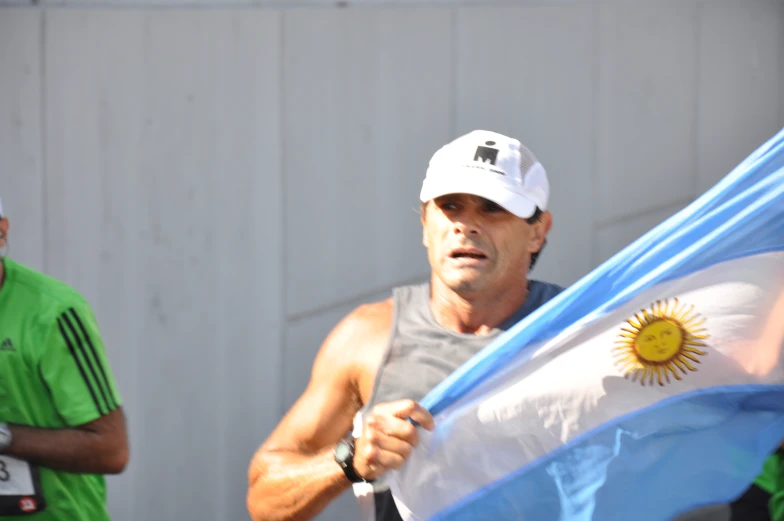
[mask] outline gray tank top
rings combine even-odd
[[[419,401],[438,384],[501,334],[563,290],[560,286],[532,280],[528,283],[528,295],[522,306],[503,323],[486,335],[462,334],[446,329],[437,322],[430,308],[430,283],[400,287],[393,290],[394,311],[388,347],[377,373],[370,399],[363,409],[368,410],[376,404],[407,398]],[[386,485],[382,479],[373,485],[374,507],[360,509],[366,512],[372,511],[374,516],[363,515],[363,519],[374,519],[378,521],[389,521],[401,519]],[[355,487],[359,499],[362,487]],[[369,491],[365,489],[362,496],[367,496]]]

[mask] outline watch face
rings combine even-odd
[[[342,441],[335,447],[335,459],[341,462],[346,461],[351,455],[351,450],[349,445],[346,442]]]

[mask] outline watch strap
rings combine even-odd
[[[347,478],[352,483],[362,483],[367,481],[359,475],[353,465],[353,459],[341,465],[344,473]]]
[[[11,445],[12,441],[12,437],[9,425],[5,422],[0,422],[0,451],[4,451]]]
[[[368,481],[361,477],[354,467],[354,437],[347,437],[339,443],[347,444],[350,448],[350,456],[338,462],[342,469],[347,479],[352,483],[367,483]]]

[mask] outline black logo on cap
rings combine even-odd
[[[499,150],[495,148],[490,148],[496,143],[493,141],[488,141],[484,144],[488,146],[478,146],[475,153],[474,160],[489,164],[494,166],[496,162],[497,157]]]

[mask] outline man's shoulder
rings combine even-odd
[[[341,372],[341,368],[347,370],[351,380],[360,383],[370,360],[376,360],[386,344],[391,326],[393,310],[392,298],[387,300],[359,305],[342,319],[327,336],[316,358],[314,369],[314,377],[325,374],[322,369],[327,369],[331,379]]]
[[[353,351],[357,349],[365,349],[369,346],[381,342],[385,342],[388,337],[391,326],[393,311],[392,299],[387,299],[383,301],[361,304],[344,317],[332,330],[324,342],[327,352],[349,354],[345,351]]]
[[[392,297],[384,300],[375,302],[365,303],[358,306],[347,315],[338,326],[348,330],[353,334],[374,335],[380,333],[387,334],[391,326],[394,305]]]
[[[25,305],[25,303],[39,312],[51,311],[58,314],[72,308],[89,307],[86,300],[79,292],[69,285],[48,275],[20,263],[8,259],[4,259],[6,271],[6,283],[14,289],[14,305]]]

